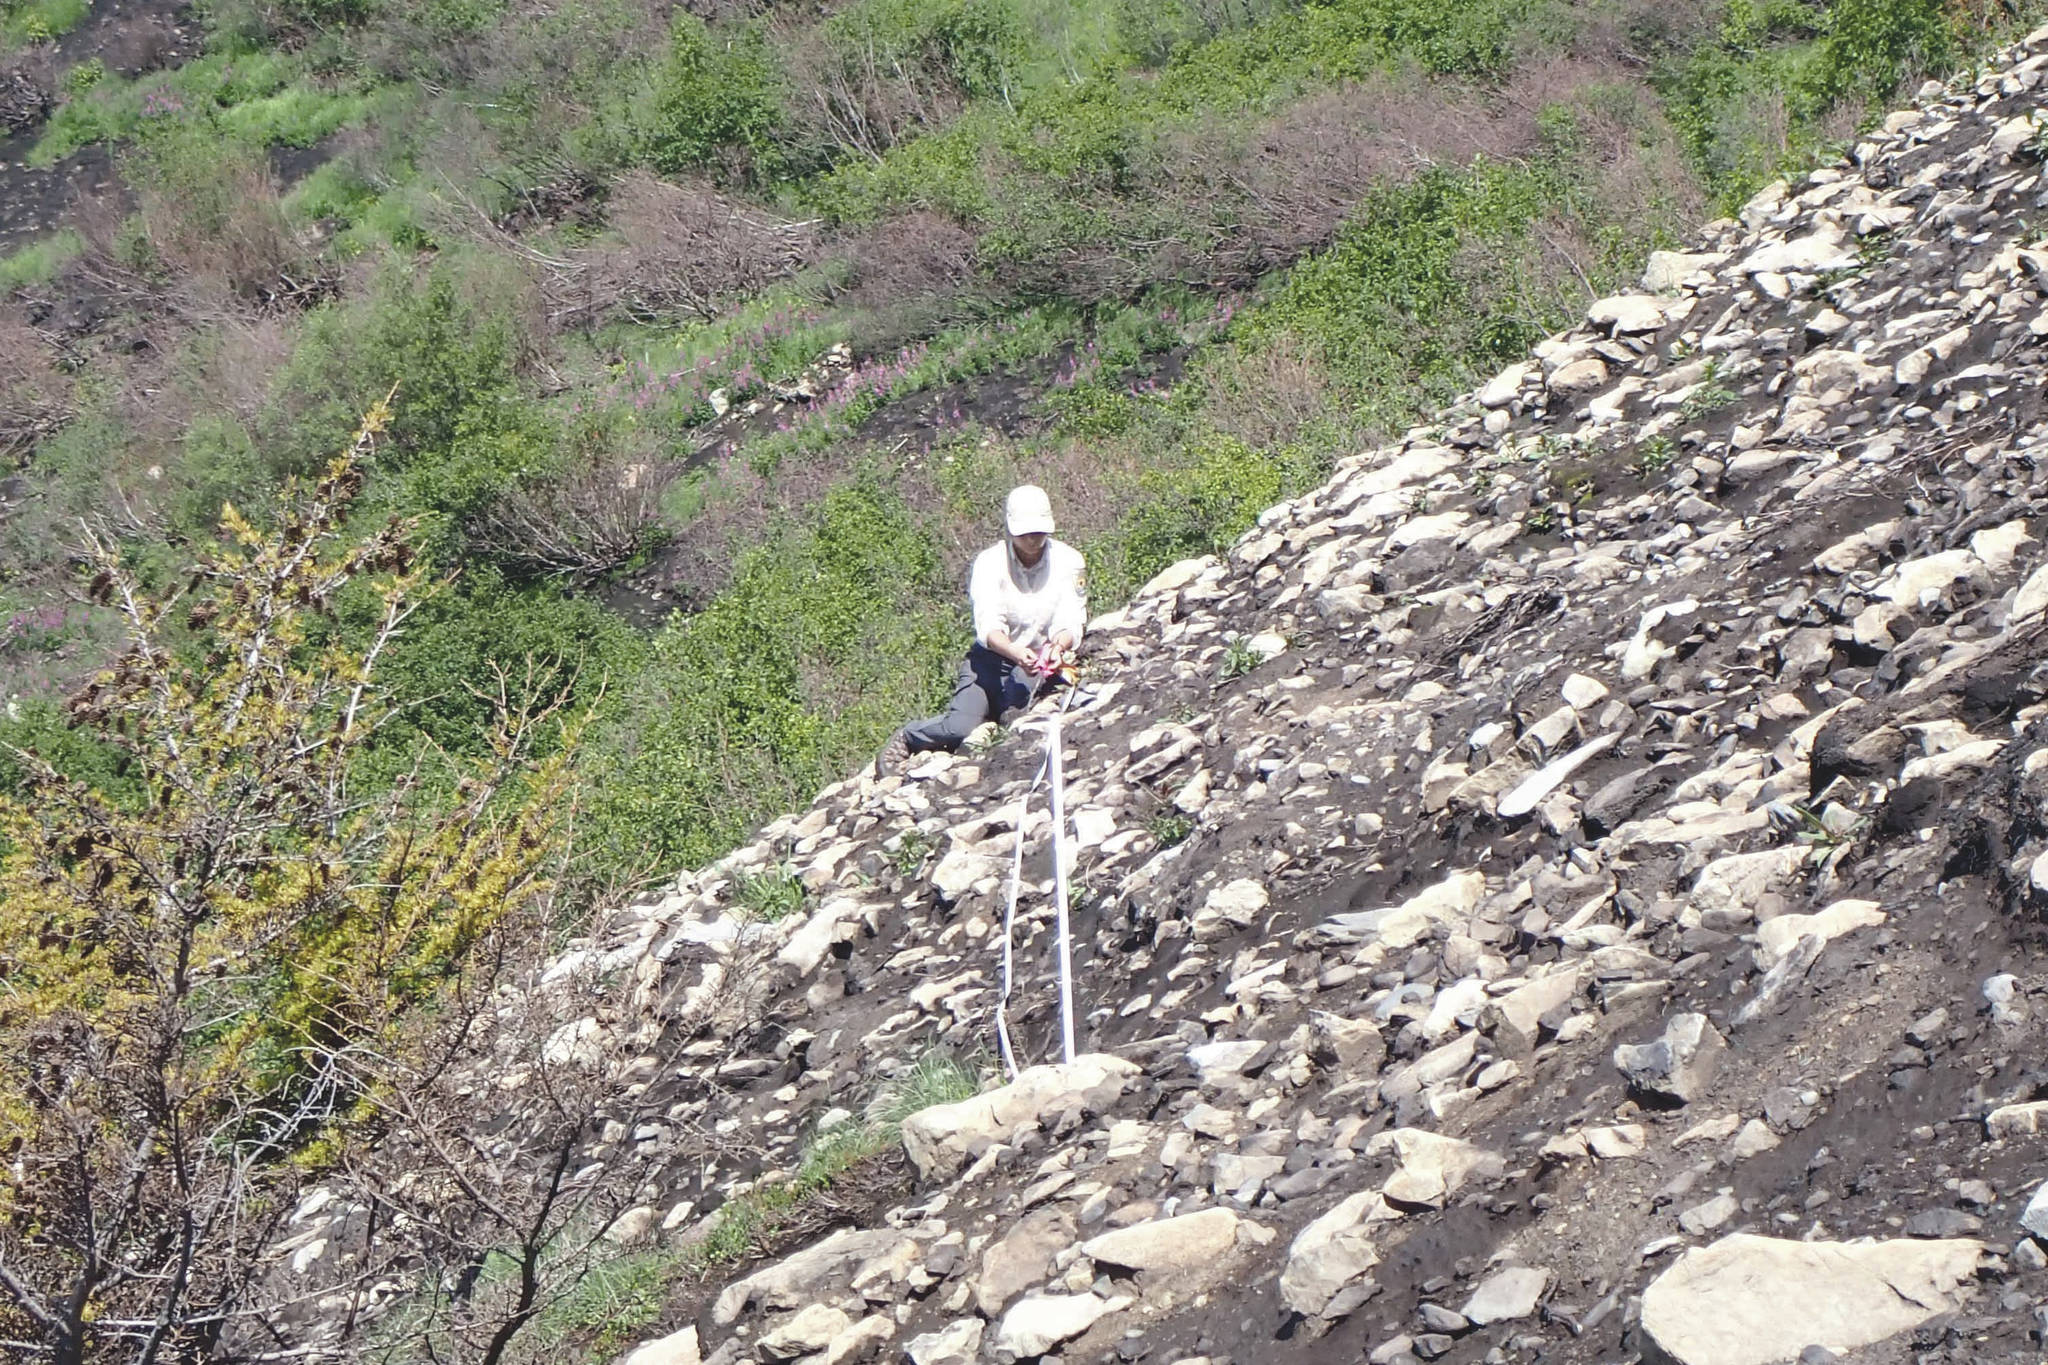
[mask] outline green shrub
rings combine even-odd
[[[60,702],[49,698],[9,698],[0,714],[0,796],[22,796],[25,772],[17,755],[31,752],[69,778],[84,783],[123,806],[130,806],[141,797],[127,753],[97,736],[71,726]]]
[[[0,260],[0,294],[10,293],[23,287],[50,283],[83,249],[83,241],[73,229],[61,229],[55,233],[19,248]]]
[[[773,922],[800,911],[806,898],[803,883],[787,865],[779,865],[757,871],[741,871],[734,876],[732,896],[734,905],[751,918]]]
[[[63,88],[69,94],[75,95],[83,93],[101,82],[107,75],[104,60],[95,57],[79,63],[66,72],[63,79]]]
[[[1719,360],[1709,362],[1703,377],[1681,405],[1680,414],[1685,421],[1696,421],[1725,409],[1739,400],[1740,394],[1721,380]]]
[[[166,128],[225,128],[229,136],[268,141],[271,131],[301,136],[318,127],[330,131],[362,108],[356,95],[346,90],[318,91],[303,84],[290,91],[301,70],[294,58],[274,52],[223,49],[174,68],[129,79],[109,75],[60,104],[27,158],[32,165],[48,166],[91,142],[116,141]]]
[[[672,174],[719,165],[722,159],[738,158],[745,170],[771,176],[779,167],[777,151],[782,119],[774,64],[761,35],[745,30],[714,30],[684,11],[675,20],[665,61],[656,73],[649,122],[639,130],[643,157],[659,169]]]
[[[537,698],[569,690],[571,713],[596,702],[608,689],[617,690],[639,671],[647,654],[646,642],[621,620],[591,600],[568,595],[552,585],[514,586],[486,564],[473,564],[456,581],[421,604],[382,669],[388,687],[411,703],[379,739],[378,754],[393,765],[406,762],[422,739],[450,753],[472,756],[487,736],[492,697],[501,671],[509,686]],[[377,604],[353,596],[342,605],[342,625],[355,632],[366,628]]]
[[[981,1091],[981,1073],[978,1066],[939,1050],[925,1053],[910,1067],[890,1080],[881,1090],[869,1108],[869,1121],[885,1125],[894,1136],[905,1119],[928,1108],[971,1098]]]
[[[1833,0],[1828,7],[1817,64],[1810,71],[1804,96],[1817,111],[1845,100],[1888,100],[1906,78],[1946,69],[1960,53],[1945,0]]]
[[[0,11],[0,41],[11,47],[33,42],[46,42],[76,28],[90,14],[91,0],[14,0]]]
[[[557,1350],[572,1343],[599,1355],[611,1355],[632,1341],[642,1330],[658,1319],[666,1303],[669,1286],[682,1267],[683,1257],[675,1251],[656,1250],[627,1254],[594,1263],[559,1297],[548,1303],[532,1324],[533,1345],[540,1350]]]
[[[387,510],[434,513],[441,521],[426,549],[441,554],[449,547],[450,526],[512,477],[537,467],[551,455],[546,425],[534,406],[520,399],[512,366],[515,332],[506,310],[473,295],[488,288],[489,280],[471,278],[472,290],[457,292],[459,262],[445,260],[436,268],[389,267],[366,300],[318,309],[308,315],[293,355],[278,378],[261,428],[267,460],[276,476],[305,469],[349,422],[349,415],[398,386],[390,435],[376,451],[376,473],[405,476],[403,486],[380,480],[372,494]]]
[[[1536,221],[1556,211],[1566,191],[1559,168],[1545,161],[1511,165],[1481,160],[1465,171],[1433,167],[1410,184],[1376,190],[1330,250],[1297,266],[1249,325],[1254,338],[1290,332],[1310,342],[1329,362],[1334,379],[1362,406],[1378,410],[1386,427],[1398,426],[1417,406],[1446,401],[1475,379],[1517,359],[1560,318],[1542,307],[1541,283],[1523,275],[1516,250]]]
[[[1244,676],[1256,670],[1264,661],[1264,656],[1251,646],[1247,638],[1239,636],[1231,639],[1226,646],[1218,667],[1218,680],[1227,682]]]
[[[832,490],[807,522],[783,525],[738,559],[729,587],[698,613],[663,630],[639,679],[619,700],[598,759],[608,779],[595,795],[593,857],[638,864],[641,853],[660,868],[702,863],[735,845],[758,821],[805,798],[870,755],[888,733],[935,695],[957,641],[959,612],[933,543],[895,493],[868,477]]]
[[[1177,846],[1191,836],[1195,824],[1187,815],[1177,810],[1166,809],[1156,814],[1147,822],[1147,829],[1159,846],[1164,848]]]
[[[896,848],[889,855],[891,864],[900,876],[907,878],[916,874],[936,850],[935,840],[920,830],[913,828],[898,837]]]
[[[1306,472],[1290,468],[1285,454],[1261,452],[1230,436],[1212,435],[1201,444],[1185,467],[1151,471],[1142,479],[1140,496],[1122,516],[1105,549],[1114,571],[1105,575],[1113,589],[1105,598],[1113,602],[1177,561],[1223,551]]]

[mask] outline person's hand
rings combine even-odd
[[[1036,651],[1028,647],[1020,647],[1017,656],[1019,664],[1028,671],[1037,671],[1040,666],[1040,656]]]

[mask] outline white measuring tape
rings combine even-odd
[[[1064,856],[1064,799],[1062,718],[1079,688],[1078,681],[1069,685],[1060,706],[1047,718],[1047,751],[1038,770],[1020,798],[1016,822],[1012,866],[1004,918],[1003,981],[996,1012],[998,1040],[1006,1071],[1013,1080],[1019,1071],[1007,1022],[1007,1007],[1014,983],[1014,920],[1020,890],[1026,826],[1031,795],[1041,780],[1049,780],[1049,803],[1057,924],[1062,1046],[1062,1060],[1071,1064],[1075,1054],[1071,947],[1066,860]]]

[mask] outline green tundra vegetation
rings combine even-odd
[[[116,635],[107,611],[73,600],[80,523],[105,527],[143,581],[167,585],[216,540],[226,507],[262,521],[284,479],[314,471],[394,384],[393,424],[352,515],[364,528],[403,518],[437,585],[383,663],[398,714],[357,759],[372,780],[409,771],[420,748],[475,754],[497,701],[477,681],[557,668],[591,714],[584,866],[594,880],[621,886],[730,847],[752,825],[850,769],[900,720],[933,702],[963,636],[959,575],[1011,480],[1051,485],[1105,607],[1174,559],[1223,548],[1266,504],[1317,481],[1335,457],[1416,420],[1774,175],[1823,153],[1912,81],[1944,73],[2024,18],[2023,6],[1932,0],[1481,0],[1453,6],[1409,0],[856,0],[813,13],[735,0],[670,7],[637,0],[215,0],[196,48],[146,70],[42,60],[52,102],[25,155],[40,167],[105,148],[131,193],[83,200],[64,229],[1,260],[0,379],[26,494],[0,525],[6,743],[118,788],[124,768],[62,720],[56,701],[102,662]],[[5,11],[16,62],[85,35],[86,8],[42,2]],[[361,633],[375,613],[343,602],[329,629]]]
[[[393,1058],[594,904],[733,847],[763,820],[844,775],[939,697],[967,633],[960,583],[968,556],[995,535],[1002,492],[1026,479],[1047,484],[1101,609],[1171,563],[1217,551],[1332,462],[1423,418],[1618,287],[1651,251],[1854,135],[1912,86],[2039,17],[2036,0],[209,0],[100,11],[81,0],[0,1],[0,115],[14,128],[8,178],[111,166],[115,179],[0,260],[0,1134],[19,1158],[73,1171],[41,1204],[0,1201],[48,1297],[0,1303],[0,1327],[73,1350],[99,1323],[221,1320],[150,1298],[121,1253],[70,1258],[64,1219],[156,1246],[162,1219],[191,1204],[288,1210],[292,1173],[340,1163],[378,1130],[412,1125],[395,1072],[354,1084],[333,1059],[384,1046]],[[736,1255],[793,1200],[888,1145],[888,1122],[832,1140],[719,1226]],[[549,1344],[616,1317],[670,1267],[633,1262],[583,1283],[587,1311],[526,1296],[493,1353],[528,1323]],[[95,1220],[120,1169],[150,1170],[164,1125],[254,1136],[187,1152],[198,1163],[110,1224]],[[800,908],[804,889],[786,870],[758,872],[735,889],[742,913],[779,917]],[[256,1244],[204,1250],[220,1303],[244,1291]],[[521,1264],[558,1255],[545,1209]],[[138,1068],[112,1068],[113,1039],[150,1040]],[[564,1153],[590,1104],[562,1099]],[[90,1151],[64,1156],[65,1133],[91,1132]]]

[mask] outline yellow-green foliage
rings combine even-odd
[[[286,1156],[353,1101],[321,1058],[389,1041],[406,1010],[427,1006],[494,925],[541,902],[567,827],[570,743],[528,764],[528,743],[553,715],[507,717],[482,757],[431,783],[425,770],[367,797],[351,789],[351,762],[386,717],[374,673],[424,585],[395,519],[359,544],[343,544],[343,518],[389,410],[380,404],[318,482],[285,490],[276,529],[265,532],[226,508],[223,547],[200,566],[188,595],[154,598],[123,572],[111,546],[98,546],[92,594],[125,617],[127,648],[71,702],[72,723],[122,748],[138,780],[121,803],[24,754],[23,795],[0,800],[0,1135],[20,1177],[0,1187],[0,1259],[15,1275],[0,1294],[0,1335],[85,1355],[168,1315],[171,1340],[197,1358],[218,1326],[292,1175]],[[361,578],[382,601],[382,623],[362,646],[311,643],[336,593]]]

